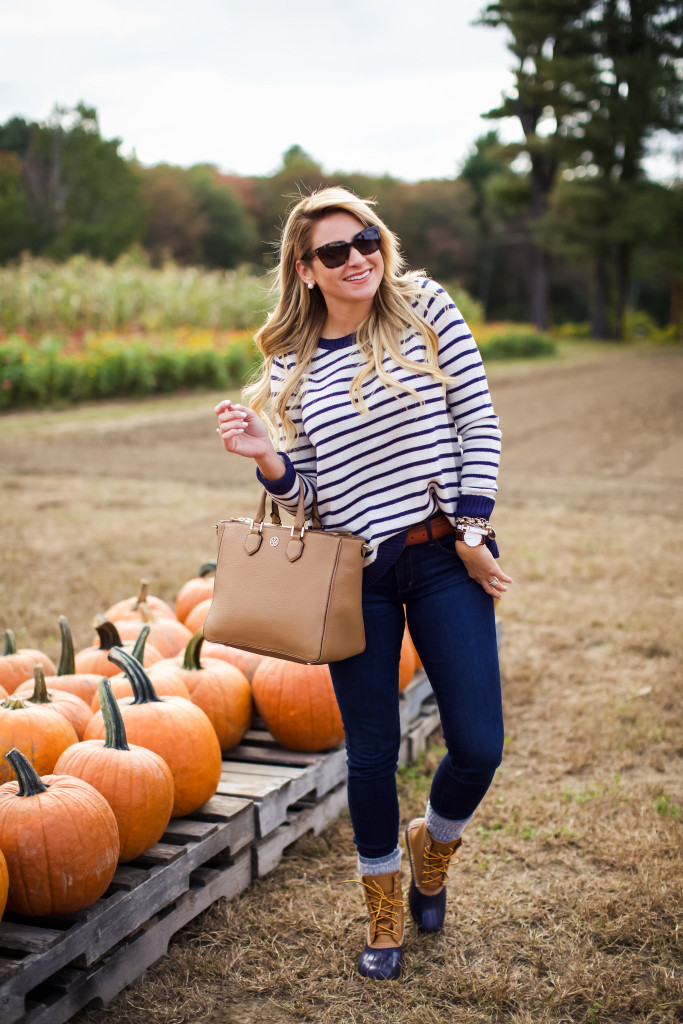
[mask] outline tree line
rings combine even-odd
[[[102,138],[96,110],[82,103],[72,109],[58,108],[42,124],[15,117],[0,126],[0,263],[29,251],[58,261],[81,251],[110,262],[135,245],[143,248],[154,266],[170,258],[180,263],[229,268],[247,264],[266,269],[275,259],[279,231],[291,203],[300,193],[336,182],[377,201],[379,213],[401,238],[408,263],[446,283],[458,282],[480,302],[489,318],[530,320],[542,329],[561,322],[589,320],[593,337],[621,338],[627,308],[641,308],[660,324],[680,323],[683,313],[683,187],[649,180],[642,166],[652,140],[680,133],[682,120],[683,0],[501,0],[484,5],[479,24],[508,32],[515,86],[496,108],[483,114],[491,120],[518,119],[524,140],[503,146],[494,127],[476,140],[457,177],[408,183],[394,177],[324,172],[314,157],[295,144],[283,155],[281,167],[270,176],[227,176],[211,165],[146,167],[120,154],[121,140]]]

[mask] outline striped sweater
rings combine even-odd
[[[370,413],[357,412],[350,402],[349,385],[362,363],[354,336],[322,340],[289,411],[298,434],[295,446],[284,456],[286,475],[274,482],[257,475],[268,492],[286,509],[294,514],[298,495],[298,475],[304,482],[306,504],[309,511],[315,491],[324,528],[349,530],[364,537],[372,550],[366,558],[366,568],[391,550],[400,553],[404,531],[441,510],[453,522],[456,515],[489,517],[494,506],[501,437],[478,348],[461,314],[446,292],[431,279],[418,279],[422,290],[417,305],[439,336],[439,367],[453,379],[444,396],[443,386],[431,376],[407,371],[385,356],[384,366],[394,379],[412,387],[421,396],[422,402],[398,388],[387,389],[376,377],[367,378],[362,392]],[[400,341],[403,355],[420,363],[426,358],[423,337],[408,329]],[[276,397],[287,370],[296,362],[293,354],[274,359],[271,392]]]

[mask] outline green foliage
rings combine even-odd
[[[201,238],[202,254],[201,262],[212,267],[235,268],[246,261],[255,244],[255,235],[252,222],[243,203],[232,188],[221,180],[215,168],[209,165],[196,165],[187,172],[190,186],[199,204],[199,208],[207,224]]]
[[[681,806],[672,803],[671,798],[668,794],[659,794],[655,799],[653,806],[657,814],[663,817],[672,817],[679,820],[681,816]]]
[[[481,322],[484,318],[484,314],[483,305],[475,299],[462,287],[457,283],[445,281],[439,282],[450,296],[465,320],[470,326]]]
[[[554,356],[557,350],[554,341],[547,335],[531,330],[527,331],[511,331],[501,334],[493,334],[485,341],[480,346],[484,362],[496,360],[523,359]]]
[[[85,252],[110,261],[141,238],[143,221],[136,167],[119,155],[120,139],[105,140],[101,138],[96,111],[80,103],[73,109],[56,107],[46,125],[30,124],[26,150],[22,155],[24,184],[27,206],[34,229],[29,246],[51,258],[63,259],[76,252]],[[16,123],[10,122],[3,130],[11,139],[18,137],[17,148],[22,142]],[[14,255],[29,247],[24,243],[15,249]]]
[[[27,199],[22,180],[21,162],[16,154],[10,151],[4,152],[0,151],[0,264],[33,244],[37,233],[28,211]]]
[[[587,322],[565,322],[553,328],[553,336],[560,339],[586,339],[590,338],[590,324]]]
[[[133,252],[119,258],[114,265],[76,255],[62,265],[31,257],[0,269],[0,327],[9,332],[22,328],[31,335],[53,331],[94,330],[114,330],[134,324],[148,331],[171,329],[189,324],[218,330],[251,328],[262,322],[268,305],[267,289],[262,280],[242,270],[209,272],[168,263],[161,269],[150,268],[143,253]]]
[[[149,336],[138,334],[94,334],[73,338],[50,334],[33,343],[24,336],[13,334],[0,343],[0,411],[35,406],[61,406],[78,402],[119,397],[135,397],[172,392],[182,388],[211,390],[243,385],[261,359],[250,335],[244,332],[221,335],[215,332],[185,331]]]

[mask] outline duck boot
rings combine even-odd
[[[366,904],[369,915],[369,923],[365,948],[359,957],[358,970],[362,976],[383,980],[393,980],[398,978],[401,970],[402,948],[404,936],[404,904],[402,892],[400,871],[378,875],[363,876],[360,883],[364,887]]]
[[[423,817],[412,820],[407,826],[405,834],[406,847],[409,857],[412,877],[409,892],[409,905],[412,917],[419,931],[429,933],[439,932],[443,927],[446,905],[446,880],[450,862],[458,863],[460,859],[454,856],[462,842],[462,837],[446,843],[435,840],[428,831]]]

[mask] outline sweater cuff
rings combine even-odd
[[[285,464],[285,474],[280,478],[276,480],[270,480],[263,477],[258,467],[256,473],[257,478],[269,494],[280,495],[285,495],[293,489],[296,483],[296,473],[290,459],[286,453],[278,452],[277,454],[282,458]]]
[[[461,494],[458,499],[455,516],[462,516],[489,519],[494,509],[495,500],[482,495],[470,494]],[[494,558],[498,559],[500,556],[499,548],[495,539],[487,538],[486,545],[491,552]]]
[[[458,498],[455,515],[456,517],[463,516],[474,518],[480,518],[489,519],[493,511],[495,503],[495,499],[481,495],[471,494],[461,494]]]

